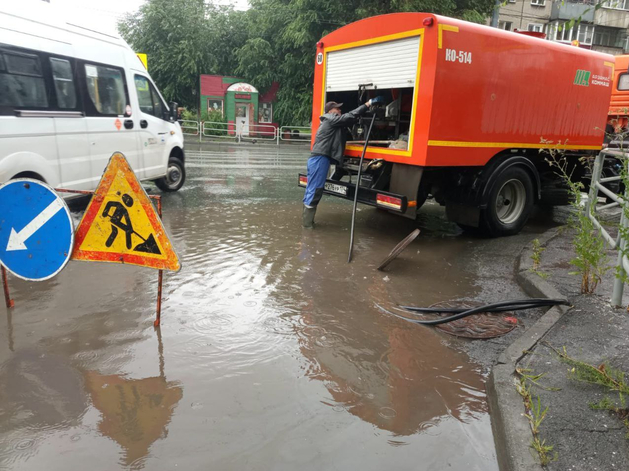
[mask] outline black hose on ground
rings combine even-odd
[[[423,308],[407,306],[403,306],[403,308],[412,312],[433,313],[453,313],[454,315],[444,318],[428,320],[412,319],[394,313],[390,313],[395,316],[410,322],[423,325],[437,325],[450,322],[479,313],[490,312],[499,312],[519,310],[549,306],[566,305],[571,305],[567,299],[533,298],[531,299],[506,301],[477,307],[472,309],[458,308]]]
[[[550,305],[547,303],[559,303],[563,302],[568,303],[568,301],[564,299],[540,298],[532,298],[530,299],[505,301],[503,302],[491,304],[492,306],[500,304],[504,306],[500,307],[497,307],[491,310],[487,310],[486,312],[501,312],[511,310],[526,309],[530,307],[537,307],[538,303],[543,306]],[[402,308],[413,312],[430,313],[451,313],[456,314],[468,311],[472,308],[452,308],[430,307],[399,306]],[[520,306],[518,309],[510,306]]]

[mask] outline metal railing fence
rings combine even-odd
[[[278,131],[278,145],[280,140],[283,141],[289,141],[293,142],[298,141],[306,141],[310,142],[312,134],[312,130],[310,127],[300,126],[281,126]]]
[[[629,260],[626,255],[627,237],[629,225],[629,219],[626,215],[629,203],[629,188],[625,188],[623,196],[617,194],[605,187],[603,183],[608,183],[622,181],[622,175],[603,177],[604,162],[606,157],[615,157],[620,159],[624,168],[623,172],[629,172],[627,154],[621,151],[607,150],[600,151],[595,160],[588,198],[585,209],[589,218],[600,233],[611,249],[618,250],[616,266],[619,274],[615,278],[611,301],[613,306],[621,306],[624,287],[624,275],[629,272]],[[597,218],[597,212],[619,206],[621,210],[621,215],[618,234],[614,239]],[[599,206],[598,202],[599,191],[613,202]]]
[[[181,128],[184,135],[189,135],[198,136],[200,131],[200,127],[198,122],[197,121],[185,120],[181,120],[180,123]]]
[[[240,129],[239,138],[242,141],[256,141],[260,140],[275,141],[277,136],[277,129],[275,126],[264,124],[249,124],[244,126]]]
[[[283,126],[279,128],[269,124],[251,124],[243,126],[239,131],[234,123],[217,122],[205,121],[201,122],[190,120],[181,120],[180,124],[184,135],[194,136],[198,136],[201,143],[204,138],[223,140],[232,140],[239,143],[242,142],[275,141],[279,146],[281,142],[306,144],[311,142],[312,132],[311,127],[305,126]]]
[[[202,136],[223,139],[232,139],[237,140],[238,136],[234,125],[226,123],[220,122],[216,122],[204,121],[202,124]]]

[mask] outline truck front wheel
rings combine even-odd
[[[511,235],[519,233],[527,221],[533,208],[534,198],[533,182],[528,172],[520,167],[510,167],[503,171],[497,178],[489,195],[486,208],[482,210],[480,216],[480,228],[488,235],[493,237]]]

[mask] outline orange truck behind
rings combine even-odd
[[[615,57],[615,69],[612,90],[611,101],[609,110],[608,121],[609,126],[607,130],[607,134],[617,134],[627,132],[629,127],[629,75],[628,71],[629,67],[629,55],[621,55]]]
[[[366,154],[365,175],[359,186],[359,201],[411,217],[430,195],[446,208],[449,218],[465,228],[476,227],[493,236],[518,233],[526,221],[534,204],[543,201],[567,201],[565,190],[546,163],[541,150],[554,147],[574,156],[601,149],[609,106],[614,64],[613,56],[476,24],[426,13],[401,13],[368,18],[345,26],[324,37],[317,43],[312,122],[315,137],[324,104],[329,101],[343,102],[345,112],[372,97],[383,96],[388,104],[377,116]],[[327,181],[325,193],[351,199],[357,187],[351,180],[364,144],[365,126],[361,124],[354,128],[346,149],[346,163]],[[300,175],[300,184],[304,186],[308,176]]]

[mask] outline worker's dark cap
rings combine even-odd
[[[343,103],[337,103],[333,101],[332,101],[325,103],[325,109],[324,107],[325,113],[331,112],[330,111],[335,108],[336,108],[340,109],[343,105]]]

